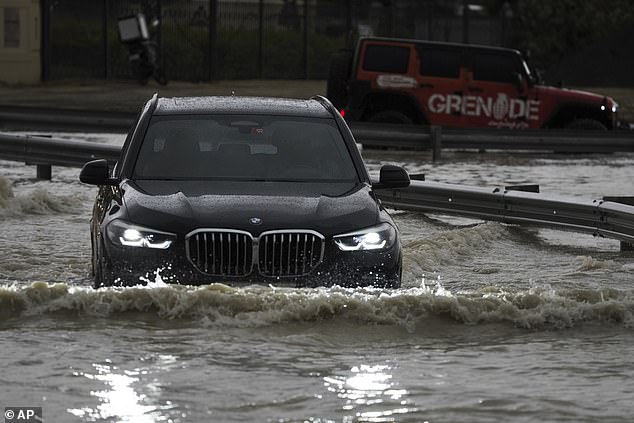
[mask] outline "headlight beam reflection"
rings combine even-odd
[[[354,412],[354,421],[367,422],[391,422],[396,421],[396,416],[413,412],[415,409],[407,407],[408,402],[405,398],[409,392],[403,389],[396,389],[391,372],[392,368],[388,365],[368,365],[362,364],[351,368],[349,376],[331,376],[323,378],[325,387],[331,392],[336,393],[339,398],[344,399],[345,403],[342,408],[347,411]]]
[[[132,370],[119,369],[108,360],[104,363],[93,363],[94,374],[81,372],[75,375],[106,384],[103,390],[91,390],[90,395],[98,399],[99,404],[93,407],[89,406],[66,410],[71,414],[82,419],[82,421],[92,422],[104,420],[131,423],[153,423],[157,421],[181,421],[177,418],[173,420],[169,417],[170,411],[176,407],[171,401],[167,401],[162,405],[157,400],[161,395],[161,387],[159,383],[143,381],[151,373],[167,369],[175,365],[178,358],[170,355],[159,355],[159,364],[150,368],[136,368]],[[187,416],[183,413],[179,416],[183,418]]]

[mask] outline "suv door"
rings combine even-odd
[[[470,72],[463,101],[463,112],[465,116],[466,125],[470,127],[528,128],[539,128],[539,102],[535,97],[535,90],[530,88],[522,65],[520,55],[512,51],[472,50]]]
[[[462,105],[466,79],[468,71],[464,64],[462,49],[456,46],[427,44],[417,44],[418,68],[416,96],[430,124],[445,126],[461,127],[465,125]]]

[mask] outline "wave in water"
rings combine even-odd
[[[509,232],[507,226],[497,223],[485,223],[474,226],[460,227],[434,234],[429,237],[422,237],[402,243],[408,265],[406,267],[413,265],[420,269],[422,273],[441,270],[443,267],[461,263],[465,259],[477,255],[479,251],[489,248],[491,244],[500,242],[509,238]]]
[[[0,177],[0,216],[7,217],[11,216],[32,215],[44,215],[54,213],[64,213],[71,212],[76,209],[78,202],[85,201],[83,197],[79,198],[76,196],[60,196],[52,194],[40,188],[34,190],[24,195],[16,196],[13,191],[11,183],[8,179]]]
[[[141,313],[150,318],[167,319],[194,319],[228,327],[254,327],[288,323],[310,322],[343,319],[358,324],[381,324],[402,326],[411,331],[440,322],[470,325],[501,323],[528,329],[569,328],[586,322],[634,327],[634,292],[603,288],[555,290],[548,288],[537,288],[521,292],[507,292],[494,287],[473,292],[452,294],[439,285],[434,288],[425,287],[397,290],[327,288],[305,289],[262,287],[233,288],[222,284],[215,284],[198,287],[166,285],[160,282],[141,287],[98,289],[37,282],[27,286],[0,286],[0,318],[5,321],[38,316],[53,317],[59,315],[69,317],[121,318],[131,314],[136,320]]]

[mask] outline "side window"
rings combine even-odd
[[[514,83],[516,79],[515,73],[519,72],[519,70],[517,58],[511,55],[505,55],[493,53],[476,53],[474,57],[473,70],[473,80],[510,83]]]
[[[391,73],[406,73],[408,68],[410,52],[410,48],[406,46],[395,46],[371,44],[366,46],[363,62],[363,69],[367,71],[371,71]]]
[[[458,78],[460,74],[461,60],[460,50],[434,47],[420,46],[418,50],[420,57],[420,74],[423,76],[429,76],[449,78]]]

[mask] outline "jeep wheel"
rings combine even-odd
[[[408,124],[412,124],[412,119],[406,115],[401,112],[394,110],[385,110],[372,115],[371,115],[368,121],[378,123]]]
[[[337,52],[332,58],[330,64],[327,82],[327,91],[326,96],[333,104],[337,108],[341,108],[347,104],[347,82],[350,75],[353,54],[351,50],[344,49]]]
[[[584,118],[576,119],[566,126],[567,129],[576,130],[600,130],[604,131],[608,128],[600,122],[594,119]]]

